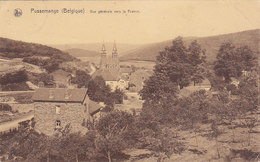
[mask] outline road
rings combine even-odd
[[[10,121],[2,123],[0,123],[0,132],[10,131],[9,130],[11,129],[18,128],[19,123],[23,121],[30,120],[34,117],[34,113],[32,112],[31,112],[26,115],[20,118]]]
[[[26,93],[32,93],[36,91],[0,91],[0,94],[13,94]]]

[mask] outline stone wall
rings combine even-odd
[[[34,116],[36,124],[34,129],[38,132],[43,133],[47,135],[51,135],[55,134],[56,130],[55,131],[56,126],[56,122],[58,119],[61,123],[61,128],[65,128],[66,124],[70,124],[71,128],[71,132],[76,132],[80,131],[84,133],[88,130],[84,127],[82,127],[82,125],[83,121],[87,119],[88,115],[86,111],[85,110],[85,106],[80,103],[66,103],[46,102],[36,102],[34,105]],[[60,106],[60,112],[56,114],[56,106]]]

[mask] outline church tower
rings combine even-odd
[[[114,42],[112,53],[112,58],[117,59],[118,56],[117,49],[115,41]]]
[[[104,68],[106,65],[106,51],[104,42],[103,41],[101,52],[101,57],[100,64],[100,68]]]
[[[119,68],[119,62],[117,49],[115,41],[114,42],[114,43],[112,51],[112,60],[113,64],[112,67],[117,68]]]

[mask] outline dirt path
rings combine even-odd
[[[11,129],[18,128],[18,126],[20,122],[32,119],[34,116],[33,112],[31,112],[29,113],[24,116],[23,116],[20,118],[10,121],[2,123],[0,123],[0,132],[10,131],[9,130]]]

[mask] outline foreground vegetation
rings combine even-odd
[[[0,148],[3,161],[110,161],[119,161],[145,159],[154,158],[158,161],[236,161],[243,159],[249,161],[257,160],[260,154],[259,145],[256,140],[260,132],[255,128],[259,128],[258,115],[259,111],[258,102],[259,95],[258,88],[258,65],[254,53],[247,47],[236,48],[230,43],[223,43],[217,55],[217,60],[212,69],[213,73],[205,68],[205,52],[197,42],[192,42],[187,48],[180,37],[173,41],[172,46],[162,51],[158,57],[153,75],[147,80],[143,89],[140,93],[144,101],[142,112],[138,115],[112,109],[101,117],[97,123],[88,123],[84,125],[90,130],[85,134],[76,133],[70,134],[70,124],[51,138],[33,131],[33,121],[26,123],[16,132],[11,132],[7,135],[2,135]],[[122,96],[120,91],[114,97],[101,79],[92,80],[78,72],[79,76],[72,81],[84,87],[86,82],[91,90],[90,98],[97,101],[109,101],[116,96]],[[212,85],[211,91],[199,90],[185,97],[180,97],[179,92],[185,87],[202,82],[207,77],[211,77]],[[130,152],[137,149],[148,150],[146,154],[135,158],[131,157]],[[239,81],[237,85],[232,84],[232,78]],[[248,74],[243,74],[245,70]]]

